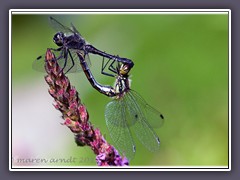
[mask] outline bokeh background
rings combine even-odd
[[[106,15],[102,14],[92,15],[52,15],[58,20],[69,27],[71,21],[87,41],[96,47],[109,53],[132,59],[135,65],[131,72],[132,86],[148,103],[163,113],[165,117],[165,125],[156,131],[161,140],[161,146],[159,152],[155,153],[148,152],[137,139],[137,152],[134,159],[130,163],[131,165],[150,166],[154,165],[161,166],[228,166],[228,14],[184,14],[166,15],[161,14],[149,15],[144,14],[130,15],[116,14]],[[57,47],[51,40],[55,32],[50,26],[48,20],[48,15],[12,15],[12,22],[12,143],[12,160],[14,166],[55,166],[59,165],[68,166],[81,166],[96,165],[94,153],[87,147],[77,147],[74,141],[73,135],[68,128],[62,125],[61,114],[52,106],[53,100],[48,93],[48,88],[44,80],[44,74],[33,70],[31,65],[37,56],[44,54],[48,47]],[[95,127],[99,128],[109,142],[112,142],[105,124],[104,114],[105,106],[111,99],[97,92],[89,83],[83,73],[67,74],[78,90],[82,101],[86,106],[90,115],[90,120]],[[101,58],[90,56],[92,64],[91,70],[99,83],[111,85],[115,82],[113,78],[104,76],[100,74]],[[35,162],[39,158],[42,162]]]

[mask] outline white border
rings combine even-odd
[[[203,9],[20,9],[22,10],[15,9],[11,9],[12,14],[69,14],[67,15],[74,14],[147,14],[183,14],[181,15],[188,14],[228,14],[230,10],[228,9],[211,9],[207,10]]]
[[[231,10],[229,9],[10,9],[9,12],[9,170],[12,171],[230,171],[231,169]],[[12,77],[12,66],[11,62],[12,58],[11,49],[12,42],[11,35],[12,30],[11,26],[12,20],[12,14],[177,14],[181,15],[188,14],[228,14],[229,16],[229,64],[229,75],[229,96],[229,100],[228,104],[229,108],[228,110],[229,116],[228,115],[229,121],[229,157],[229,168],[226,170],[227,166],[138,166],[116,167],[110,167],[88,166],[73,167],[69,166],[32,166],[14,166],[14,168],[11,167],[12,160],[11,153],[12,146],[11,141],[11,131],[12,123],[11,125],[12,117],[12,83],[11,85]],[[14,169],[18,167],[20,169]],[[60,168],[58,169],[52,169],[54,168]],[[90,168],[96,168],[94,169],[88,169]],[[136,168],[142,168],[140,169],[134,169]],[[152,169],[154,168],[160,168],[158,169]],[[186,169],[190,167],[192,169]]]
[[[110,167],[98,166],[78,166],[80,167],[74,166],[75,167],[67,166],[51,166],[53,167],[45,166],[35,166],[33,167],[25,166],[26,169],[24,169],[24,166],[14,166],[14,168],[21,168],[19,169],[11,169],[11,171],[26,171],[27,168],[27,171],[229,171],[228,169],[224,169],[222,168],[227,168],[227,166],[191,166],[193,167],[187,166],[118,166],[120,167],[114,166]],[[51,169],[53,168],[60,168],[58,169]],[[90,168],[94,168],[95,169],[90,169]],[[187,168],[191,168],[192,169],[187,169]],[[184,168],[186,169],[181,169]]]

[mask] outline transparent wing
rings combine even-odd
[[[81,72],[83,71],[81,66],[80,63],[80,62],[76,53],[79,50],[73,49],[69,49],[65,54],[64,51],[54,51],[54,53],[60,67],[63,68],[64,73],[76,73]],[[34,70],[42,72],[45,72],[44,63],[45,65],[45,55],[41,55],[33,62],[32,67]],[[89,67],[91,66],[91,64],[88,53],[85,56],[85,60]]]
[[[122,153],[124,155],[129,159],[133,159],[135,152],[135,144],[132,137],[131,133],[127,124],[126,117],[127,110],[125,106],[123,101],[114,99],[116,100],[114,100],[107,104],[106,108],[105,113],[106,124],[109,131],[111,137],[118,151]]]
[[[73,31],[74,32],[79,35],[81,36],[81,34],[79,32],[71,22],[71,28]]]
[[[78,73],[83,71],[82,66],[81,68],[79,57],[77,55],[77,51],[79,51],[80,50],[72,49],[68,49],[67,57],[62,57],[58,59],[58,63],[62,69],[63,67],[64,69],[64,73]],[[87,53],[85,56],[85,60],[89,67],[91,66],[90,59],[89,60],[89,56]],[[67,60],[67,61],[65,60],[66,58]],[[65,63],[66,61],[66,65]]]
[[[33,69],[40,72],[45,72],[44,63],[45,65],[45,54],[38,56],[34,61],[32,64],[32,69]]]
[[[128,121],[130,122],[131,128],[135,133],[137,137],[140,141],[149,151],[153,152],[158,150],[159,148],[160,142],[159,138],[153,129],[149,122],[151,121],[155,121],[159,123],[159,125],[162,125],[163,121],[163,120],[157,110],[152,112],[152,108],[149,108],[150,106],[146,104],[144,100],[134,91],[130,90],[123,98],[127,105],[126,106],[129,112],[129,119]],[[150,116],[147,115],[152,115]],[[155,118],[153,119],[150,118]]]
[[[164,118],[163,114],[148,104],[146,102],[136,91],[132,90],[130,92],[131,96],[135,99],[135,101],[139,106],[139,107],[144,114],[145,118],[146,116],[147,121],[150,125],[151,127],[156,128],[160,128],[164,123]]]
[[[50,24],[54,30],[58,32],[62,32],[66,34],[74,34],[74,30],[70,29],[69,27],[65,26],[58,21],[52,17],[50,15],[49,20]]]

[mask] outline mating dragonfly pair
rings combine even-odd
[[[130,88],[129,77],[129,73],[134,64],[130,59],[124,58],[106,53],[87,43],[72,23],[70,28],[63,25],[52,17],[49,18],[51,26],[57,31],[53,38],[54,43],[60,48],[52,49],[57,54],[56,59],[61,67],[63,72],[67,73],[83,71],[91,84],[97,91],[109,97],[114,97],[112,101],[107,104],[105,111],[106,124],[112,139],[117,149],[130,160],[134,157],[136,150],[136,146],[134,141],[132,131],[140,141],[148,150],[153,152],[159,149],[160,142],[159,138],[153,129],[162,126],[164,119],[163,115],[158,111],[146,103],[142,97],[136,92]],[[115,79],[115,85],[113,86],[102,85],[97,82],[89,69],[90,64],[89,54],[94,54],[103,57],[102,62],[101,74],[116,78]],[[33,62],[33,68],[36,70],[44,71],[44,62],[45,64],[44,56],[40,56]]]

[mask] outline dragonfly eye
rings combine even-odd
[[[59,32],[55,34],[53,38],[53,42],[59,46],[62,46],[63,45],[63,41],[64,35],[62,32]]]

